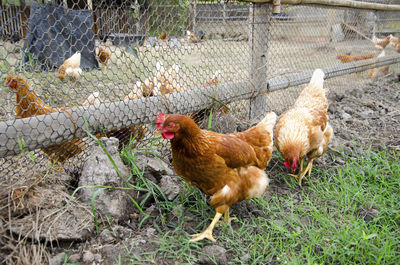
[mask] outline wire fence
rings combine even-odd
[[[119,138],[121,144],[144,147],[154,144],[161,148],[167,143],[153,141],[153,120],[158,111],[188,113],[205,129],[211,121],[225,121],[225,126],[211,128],[223,132],[245,129],[241,124],[246,120],[249,124],[267,110],[273,110],[280,114],[296,100],[303,83],[308,82],[314,68],[324,68],[329,79],[326,84],[332,89],[357,88],[376,79],[365,72],[355,78],[351,73],[390,64],[390,72],[399,72],[399,54],[390,42],[380,48],[375,45],[391,34],[397,38],[400,27],[399,12],[394,12],[315,6],[281,5],[281,14],[273,14],[270,4],[252,4],[247,2],[153,1],[136,1],[98,2],[78,5],[68,1],[49,3],[33,2],[28,5],[15,5],[11,3],[1,8],[0,68],[3,85],[0,92],[0,155],[2,175],[23,174],[28,168],[46,164],[50,161],[79,167],[94,140],[88,138],[86,128],[96,137],[111,136]],[[347,56],[367,56],[366,60],[351,62],[339,60]]]

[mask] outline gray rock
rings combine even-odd
[[[99,254],[94,254],[94,259],[96,262],[100,262],[96,264],[102,264],[102,262],[103,260],[101,255]]]
[[[50,257],[49,264],[50,265],[57,265],[64,264],[64,260],[66,256],[66,253],[64,252],[62,252],[56,255],[51,258]]]
[[[73,254],[71,255],[70,255],[68,259],[68,263],[78,263],[81,259],[81,254]]]
[[[202,249],[202,254],[199,255],[199,262],[202,264],[215,264],[216,261],[216,264],[227,264],[227,262],[226,249],[217,245],[208,245]]]
[[[120,239],[130,238],[133,237],[134,234],[132,229],[130,228],[118,225],[116,225],[113,229]]]
[[[89,264],[93,262],[95,259],[94,254],[92,252],[88,251],[84,251],[82,256],[82,260],[85,264]]]
[[[349,114],[345,112],[344,112],[342,113],[341,114],[341,118],[347,120],[347,119],[351,119],[352,116]]]
[[[374,114],[375,113],[371,110],[365,110],[367,111],[363,111],[358,113],[361,118],[366,119],[372,118],[372,117]]]
[[[115,239],[114,235],[113,235],[112,231],[111,231],[108,229],[104,229],[100,234],[100,238],[103,243],[109,243],[114,241]]]
[[[100,140],[118,168],[122,176],[119,175],[102,148],[97,145],[92,147],[87,160],[83,168],[79,182],[79,186],[92,186],[94,185],[103,186],[124,187],[123,177],[126,180],[129,176],[129,170],[123,163],[119,155],[118,147],[119,143],[118,139],[112,137],[108,138],[103,137]],[[106,189],[99,192],[96,197],[94,203],[96,211],[102,214],[108,215],[116,221],[125,220],[129,218],[129,213],[133,207],[125,191],[116,189]],[[89,204],[90,204],[94,194],[99,188],[82,188],[80,190],[81,200]]]
[[[163,175],[160,181],[160,188],[170,201],[174,199],[179,193],[183,192],[184,187],[181,182],[182,181],[179,181],[178,177],[165,175],[164,177]]]
[[[119,255],[123,260],[125,258],[127,254],[126,252],[126,248],[118,244],[114,245],[105,245],[100,247],[98,251],[101,253],[101,256],[103,260],[101,264],[115,264],[116,259]]]
[[[153,237],[155,235],[156,231],[157,230],[151,227],[149,227],[145,232],[147,238]]]
[[[11,231],[22,236],[37,240],[43,240],[45,239],[49,241],[64,240],[68,240],[72,241],[75,240],[82,241],[89,238],[94,227],[92,214],[90,214],[89,207],[85,205],[73,204],[71,203],[68,207],[62,211],[58,208],[43,209],[38,213],[33,213],[25,216],[12,222]],[[40,230],[37,229],[36,224],[40,225]],[[36,219],[37,223],[31,221]]]
[[[351,115],[354,114],[354,109],[350,108],[351,107],[344,106],[343,109],[343,111]]]
[[[151,156],[140,154],[135,155],[138,160],[137,160],[136,164],[140,169],[144,169],[148,171],[153,174],[164,175],[173,175],[174,171],[171,169],[169,165],[159,158],[156,158]]]

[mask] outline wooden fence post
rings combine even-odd
[[[189,13],[188,20],[188,31],[189,29],[192,33],[196,32],[196,26],[197,8],[197,4],[196,0],[191,0],[190,3]]]
[[[223,12],[222,10],[223,14],[223,24],[225,25],[227,22],[226,6],[226,2],[225,1],[221,1],[221,2],[223,6]]]
[[[250,98],[250,102],[249,119],[260,119],[264,117],[266,110],[266,94],[258,94],[258,91],[266,91],[265,87],[267,86],[267,56],[269,43],[268,40],[268,34],[269,20],[272,14],[272,9],[270,4],[264,3],[253,3],[250,5],[249,20],[250,27],[249,36],[250,55],[249,76],[250,82],[253,84],[255,93],[254,97]]]

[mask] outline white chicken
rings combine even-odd
[[[77,52],[69,58],[64,61],[64,62],[59,68],[57,72],[58,77],[62,80],[64,80],[68,76],[71,80],[75,81],[79,79],[82,73],[82,69],[80,68],[81,58],[81,52]]]

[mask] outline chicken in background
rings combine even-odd
[[[167,70],[166,70],[163,65],[159,60],[156,64],[157,73],[154,79],[154,83],[155,85],[153,95],[165,95],[171,93],[184,91],[185,89],[180,83],[179,81],[179,77],[178,73],[180,72],[180,68],[178,64],[174,64],[172,67]]]
[[[214,76],[209,80],[202,84],[202,87],[216,86],[220,83],[221,77],[221,71],[217,70],[214,74]]]
[[[380,39],[375,36],[373,36],[372,41],[373,42],[374,42],[376,48],[381,49],[385,49],[386,47],[390,42],[390,36],[388,36],[384,37],[386,38]]]
[[[326,151],[331,138],[333,135],[333,130],[328,121],[327,108],[328,110],[328,101],[325,95],[326,91],[323,87],[324,77],[324,72],[320,69],[316,69],[314,72],[310,82],[304,90],[300,94],[293,107],[285,112],[278,121],[275,131],[275,145],[284,158],[284,165],[294,173],[300,165],[299,171],[297,175],[290,175],[297,177],[300,186],[302,181],[307,172],[310,177],[314,159],[323,155]],[[307,156],[309,161],[305,169],[303,169],[303,162]]]
[[[97,49],[96,58],[100,65],[104,66],[105,67],[109,64],[111,57],[111,52],[105,48],[104,48],[100,46]]]
[[[75,81],[79,79],[82,73],[82,69],[80,68],[81,58],[81,54],[80,52],[76,52],[76,53],[66,60],[64,62],[59,68],[57,72],[58,77],[62,80],[63,80],[67,77],[68,77],[73,81]]]
[[[164,95],[175,92],[180,92],[186,90],[179,81],[179,76],[180,68],[178,64],[175,64],[171,67],[167,71],[161,62],[157,60],[156,67],[156,73],[154,77],[147,78],[144,82],[138,81],[137,80],[132,90],[124,99],[125,100],[134,99],[142,97],[156,96],[160,95]]]
[[[339,54],[335,57],[343,63],[347,63],[362,60],[370,59],[374,57],[374,53],[370,53],[370,54],[361,55],[351,56],[353,55]]]
[[[140,81],[136,81],[135,86],[134,84],[133,88],[130,93],[126,96],[125,96],[123,100],[125,101],[128,100],[133,100],[142,97],[144,97],[143,92],[142,86],[143,86],[142,82]]]
[[[35,92],[23,78],[16,76],[7,76],[6,85],[10,87],[16,94],[16,118],[24,118],[46,114],[46,113],[63,112],[72,118],[71,114],[67,111],[72,108],[54,108],[44,103],[43,101]],[[86,144],[79,139],[73,139],[71,141],[53,145],[40,149],[47,154],[52,161],[62,163],[66,160],[82,152],[86,148]],[[91,102],[97,102],[92,98],[96,97],[96,91],[84,102],[84,106],[91,104]]]
[[[356,61],[370,59],[374,57],[374,55],[373,53],[369,53],[371,54],[361,55],[354,56],[342,54],[339,54],[335,57],[338,59],[343,63],[347,63]],[[362,72],[356,72],[357,77],[359,77],[361,73]]]
[[[159,39],[164,40],[165,40],[167,36],[166,32],[162,32],[159,37]]]
[[[395,37],[391,34],[389,35],[390,39],[390,42],[391,46],[396,47],[396,44],[399,43],[399,39],[400,39],[399,37]]]
[[[229,207],[235,203],[262,195],[270,182],[265,170],[270,160],[273,149],[273,128],[276,121],[276,114],[270,111],[260,123],[243,132],[228,134],[220,134],[210,131],[200,129],[194,121],[187,116],[178,114],[159,114],[156,119],[157,129],[156,133],[161,134],[163,138],[171,140],[173,166],[177,174],[189,183],[196,186],[204,193],[211,196],[210,205],[216,210],[216,214],[211,223],[202,233],[193,235],[191,241],[198,241],[206,238],[215,242],[212,232],[214,227],[223,214],[226,223],[230,223],[229,212]]]
[[[368,73],[369,77],[371,78],[372,82],[375,82],[377,79],[386,75],[388,75],[389,71],[389,65],[379,67],[370,69]],[[385,56],[385,52],[384,49],[381,53],[377,58],[380,58]]]
[[[196,43],[204,39],[205,34],[204,33],[202,30],[198,30],[196,34],[193,34],[191,31],[187,30],[187,39],[192,42],[195,43]]]
[[[394,48],[397,53],[400,53],[400,37],[397,37],[397,42],[394,43]]]

